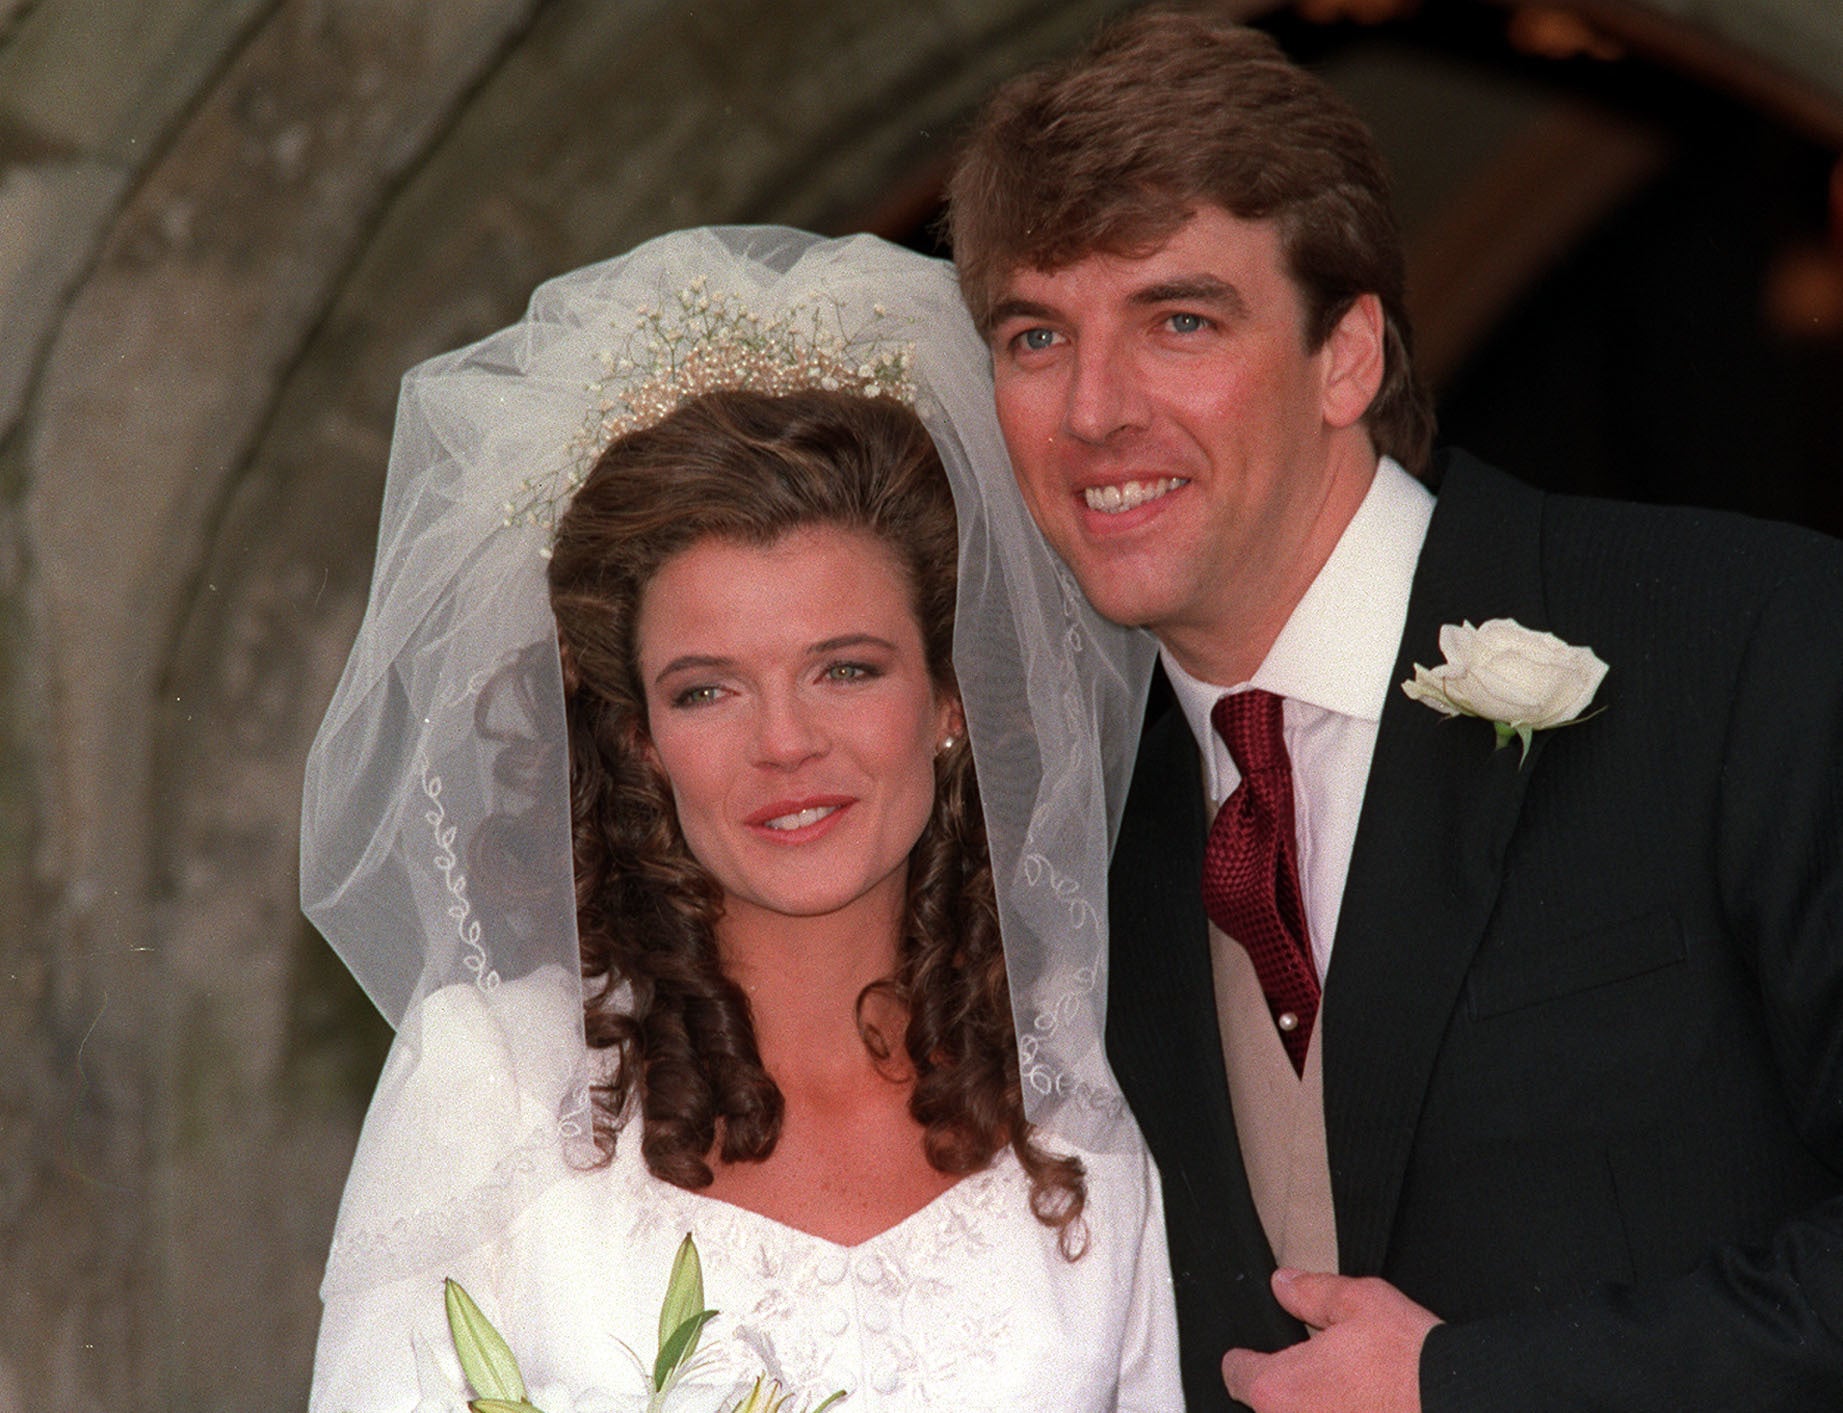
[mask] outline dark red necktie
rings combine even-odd
[[[1202,889],[1205,910],[1212,922],[1247,950],[1293,1068],[1302,1073],[1320,997],[1300,884],[1291,770],[1282,730],[1282,697],[1255,688],[1220,698],[1210,717],[1243,777],[1217,814],[1205,848]]]

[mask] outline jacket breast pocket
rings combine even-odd
[[[1642,976],[1687,961],[1687,950],[1683,924],[1669,908],[1658,908],[1622,922],[1548,938],[1526,940],[1516,946],[1487,944],[1480,952],[1467,983],[1467,1011],[1476,1022]]]

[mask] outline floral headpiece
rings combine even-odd
[[[871,318],[858,328],[844,327],[842,307],[835,303],[799,303],[771,317],[760,316],[729,295],[711,292],[700,275],[677,293],[677,309],[641,308],[622,348],[601,351],[601,377],[585,385],[595,401],[569,448],[569,463],[561,472],[528,477],[505,507],[505,524],[542,526],[553,537],[559,516],[607,447],[620,438],[658,423],[687,402],[712,391],[748,390],[774,395],[822,389],[914,403],[913,344],[881,341],[871,331],[888,316],[882,304],[872,305]]]

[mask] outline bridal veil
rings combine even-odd
[[[1096,1152],[1135,1141],[1102,1049],[1106,972],[1106,866],[1131,767],[1153,652],[1151,640],[1100,620],[1037,533],[1015,488],[993,410],[988,353],[962,307],[951,266],[865,235],[831,241],[776,227],[729,227],[678,232],[541,285],[518,324],[410,370],[402,385],[367,614],[307,763],[302,822],[302,905],[399,1033],[354,1165],[328,1271],[328,1286],[360,1285],[418,1270],[489,1237],[570,1164],[590,1158],[587,1094],[591,1061],[583,1047],[561,675],[544,574],[549,515],[585,454],[582,434],[612,390],[658,370],[627,352],[638,327],[695,342],[699,301],[713,298],[764,321],[807,318],[905,350],[918,410],[950,474],[959,519],[960,565],[955,657],[986,813],[1029,1117]],[[384,1144],[371,1136],[406,1085],[429,1082],[417,1013],[424,998],[455,985],[471,989],[517,1076],[454,1072],[448,1082],[550,1096],[478,1131]],[[530,1004],[536,992],[563,994],[572,1004]]]

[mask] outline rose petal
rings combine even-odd
[[[1401,684],[1409,696],[1447,714],[1475,715],[1522,732],[1550,727],[1575,719],[1590,702],[1608,668],[1590,649],[1571,645],[1552,633],[1527,629],[1512,619],[1498,618],[1474,627],[1470,622],[1442,625],[1439,636],[1446,662],[1430,670],[1416,664],[1414,682]]]

